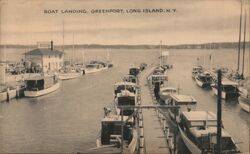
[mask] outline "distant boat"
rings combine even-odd
[[[221,83],[222,90],[221,88],[222,94],[222,99],[234,99],[239,97],[239,94],[238,83],[235,82],[227,79],[225,78],[224,78]],[[211,86],[215,94],[216,96],[218,92],[217,88],[218,90],[218,86],[216,81],[214,85],[213,83]]]
[[[216,146],[217,146],[216,142],[217,140],[217,120],[216,116],[213,112],[199,111],[191,111],[189,112],[182,112],[180,116],[181,117],[180,122],[178,126],[182,139],[186,146],[192,154],[214,153],[217,153]],[[235,142],[228,132],[223,128],[222,127],[222,132],[221,143],[222,153],[240,153],[239,149]]]
[[[195,79],[195,78],[198,74],[203,72],[203,67],[201,66],[195,66],[194,68],[193,66],[192,73],[192,78]]]
[[[195,77],[195,82],[196,80],[197,85],[203,88],[207,88],[210,87],[213,82],[213,78],[211,74],[210,73],[205,71],[205,72],[197,74]]]
[[[137,76],[140,72],[141,71],[140,67],[133,67],[129,69],[129,74],[132,75]]]
[[[30,78],[25,81],[26,83],[26,90],[24,91],[24,95],[27,97],[37,97],[48,94],[57,90],[58,88],[59,90],[60,85],[59,81],[58,81],[56,76],[54,75],[44,75],[46,76],[42,76]]]
[[[58,75],[58,78],[61,80],[65,80],[74,79],[80,77],[82,75],[82,71],[78,72],[80,71],[78,71],[74,68],[66,68],[62,70],[61,70]]]
[[[100,71],[107,70],[109,68],[107,63],[100,61],[92,61],[88,64],[87,64],[84,70],[84,74],[88,74],[100,72]]]
[[[166,101],[166,105],[174,106],[178,106],[181,108],[179,109],[173,108],[169,108],[168,111],[169,115],[173,122],[177,123],[177,125],[180,121],[180,116],[182,112],[187,111],[191,111],[195,110],[197,103],[197,101],[190,95],[176,94],[172,94],[168,100]]]

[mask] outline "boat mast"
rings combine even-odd
[[[244,33],[243,46],[243,57],[242,70],[242,78],[244,78],[244,70],[245,56],[245,45],[246,31],[246,8],[245,10],[245,16],[244,21],[245,19],[244,24]]]
[[[240,55],[241,43],[241,31],[242,17],[242,0],[241,2],[241,6],[240,19],[239,32],[239,36],[238,49],[238,55],[237,68],[237,72],[239,72],[240,59]]]
[[[73,48],[72,54],[71,63],[72,65],[72,62],[75,58],[75,50],[74,37],[74,31],[73,33],[73,45],[72,50]]]
[[[162,41],[160,41],[160,66],[162,66]]]

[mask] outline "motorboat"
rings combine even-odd
[[[221,90],[222,96],[220,96],[224,99],[234,99],[239,97],[239,94],[238,83],[230,80],[226,78],[223,78],[221,84]],[[218,95],[218,85],[216,81],[215,83],[211,85],[212,88],[215,95]]]
[[[195,66],[194,68],[193,66],[192,73],[192,78],[195,79],[195,78],[198,74],[203,72],[203,67],[201,66]]]
[[[129,75],[132,75],[137,76],[140,72],[140,67],[133,67],[129,69]]]
[[[179,109],[175,108],[169,108],[168,111],[170,117],[173,122],[178,123],[180,122],[180,116],[183,111],[192,111],[196,109],[197,102],[195,98],[192,98],[194,97],[190,95],[178,94],[174,93],[176,94],[172,94],[168,97],[170,97],[165,103],[170,106],[177,106],[181,107]]]
[[[210,73],[205,71],[205,72],[197,74],[195,77],[195,82],[196,80],[197,85],[203,88],[209,88],[213,82],[213,78],[211,74]]]
[[[88,64],[86,66],[84,70],[84,74],[88,74],[95,73],[105,70],[109,68],[107,63],[102,62],[98,61],[93,61]]]
[[[213,112],[207,111],[191,111],[189,112],[185,111],[181,113],[180,118],[180,122],[178,126],[179,131],[182,139],[189,151],[194,154],[210,154],[217,153],[217,120],[216,116]],[[221,128],[222,135],[221,136],[221,153],[225,154],[229,154],[240,153],[240,151],[238,147],[230,134],[223,128]]]
[[[59,89],[60,85],[60,84],[58,80],[56,75],[42,75],[44,76],[34,77],[30,78],[25,81],[26,83],[26,90],[24,91],[24,95],[27,97],[37,97],[48,94],[55,91]]]
[[[58,76],[59,79],[61,80],[65,80],[74,79],[80,77],[82,75],[82,71],[78,70],[73,67],[65,67],[65,68],[60,70]]]

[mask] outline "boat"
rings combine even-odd
[[[116,112],[119,115],[123,115],[121,114],[128,116],[132,115],[134,113],[134,109],[129,109],[123,110],[123,113],[121,113],[121,111],[120,107],[123,106],[135,106],[137,102],[137,88],[136,84],[129,82],[120,82],[115,84],[115,101],[114,99]]]
[[[203,88],[209,88],[213,82],[213,78],[211,74],[209,72],[205,71],[205,72],[200,73],[195,76],[195,80],[198,86],[199,86]]]
[[[129,75],[132,75],[137,76],[140,72],[140,70],[141,72],[140,67],[133,67],[129,69]]]
[[[170,95],[173,94],[177,93],[177,89],[175,87],[167,86],[162,86],[164,87],[160,87],[159,96],[160,96],[160,100],[164,105],[166,101],[168,101],[169,98],[170,100]]]
[[[30,78],[25,81],[26,83],[26,90],[24,91],[24,95],[27,97],[37,97],[48,94],[57,90],[60,86],[60,84],[56,76],[57,75],[46,75],[42,76]]]
[[[221,88],[222,96],[221,94],[222,99],[234,99],[239,97],[239,94],[238,83],[237,83],[226,78],[223,78],[221,84]],[[215,83],[211,85],[213,91],[216,96],[218,92],[218,86],[216,81]]]
[[[65,68],[59,72],[61,73],[58,74],[58,78],[61,80],[65,80],[74,79],[79,77],[83,74],[81,72],[83,71],[79,71],[72,67],[73,68]]]
[[[138,135],[137,126],[135,122],[127,116],[123,116],[123,120],[120,115],[110,114],[108,114],[104,116],[104,117],[101,121],[101,130],[96,140],[96,148],[94,148],[95,152],[100,151],[102,154],[105,150],[105,152],[110,153],[120,153],[122,148],[123,152],[126,153],[137,153],[138,151],[138,143],[139,145],[138,139]],[[123,122],[123,127],[122,125]]]
[[[173,122],[178,123],[180,122],[180,116],[183,111],[192,111],[196,109],[197,101],[191,95],[177,94],[171,94],[169,99],[165,102],[167,104],[165,105],[175,106],[179,106],[180,108],[178,109],[174,108],[170,108],[168,109],[168,113],[170,117]]]
[[[88,74],[95,73],[108,69],[108,64],[103,62],[97,61],[93,61],[88,64],[86,66],[84,70],[83,74]]]
[[[192,78],[195,79],[195,78],[198,74],[203,72],[203,67],[201,66],[195,66],[194,68],[193,66],[192,73]]]
[[[185,111],[181,113],[180,118],[180,122],[178,126],[179,131],[182,139],[189,151],[194,154],[201,154],[205,153],[208,154],[217,153],[216,147],[217,145],[216,140],[217,142],[217,120],[216,116],[213,112],[207,111],[193,111],[187,112]],[[231,136],[224,128],[222,128],[221,145],[222,150],[221,153],[226,154],[224,153],[231,154],[236,153],[240,153],[240,150]]]

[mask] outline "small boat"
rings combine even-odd
[[[96,140],[96,148],[94,148],[95,152],[104,152],[104,151],[108,153],[119,153],[121,152],[120,148],[123,148],[123,152],[126,153],[137,153],[138,147],[138,134],[137,127],[134,121],[127,116],[123,116],[123,130],[122,129],[122,120],[120,115],[110,114],[108,114],[102,119],[101,124],[101,130]],[[122,140],[123,138],[123,147],[121,147]],[[123,135],[122,132],[122,130],[123,131]]]
[[[168,109],[168,111],[169,115],[173,122],[178,123],[180,122],[180,114],[184,111],[191,111],[195,110],[197,103],[197,102],[191,95],[175,94],[171,94],[169,99],[165,102],[167,106],[168,105],[173,106],[177,106],[181,107],[179,109],[173,108]]]
[[[225,99],[234,99],[239,97],[238,83],[232,81],[226,78],[224,78],[221,83],[222,98]],[[216,96],[218,92],[218,89],[217,82],[214,82],[216,83],[211,85],[211,86],[215,94]]]
[[[195,79],[195,78],[198,74],[203,72],[203,67],[201,66],[195,66],[197,67],[193,67],[192,72],[192,78]]]
[[[58,77],[60,80],[65,80],[74,79],[80,77],[82,75],[81,71],[76,70],[74,67],[65,67],[64,69],[60,70],[60,74],[59,72]]]
[[[108,65],[104,64],[106,63],[101,63],[96,61],[92,61],[94,62],[89,62],[91,63],[87,64],[84,70],[84,74],[89,74],[98,72],[108,69]]]
[[[133,67],[129,69],[129,75],[132,75],[137,76],[140,72],[141,71],[139,67]]]
[[[176,94],[177,93],[177,89],[173,87],[168,86],[164,87],[160,87],[160,89],[159,93],[160,99],[163,103],[164,105],[167,100],[168,102],[168,98],[169,99],[171,94]]]
[[[46,75],[42,76],[30,78],[25,81],[26,83],[26,90],[24,91],[24,95],[27,97],[37,97],[48,94],[57,90],[60,86],[60,84],[56,76],[57,75]]]
[[[197,74],[195,77],[195,82],[196,80],[197,85],[203,88],[209,88],[213,82],[213,78],[211,74],[210,73],[205,71],[205,72]]]
[[[183,141],[191,153],[195,154],[199,154],[208,153],[208,154],[217,153],[216,147],[217,145],[217,141],[216,137],[217,133],[217,120],[216,116],[213,112],[201,111],[191,111],[189,112],[182,112],[180,118],[180,122],[178,128]],[[239,149],[235,142],[228,132],[223,128],[222,127],[221,145],[222,151],[220,152],[230,154],[236,153],[240,153]]]
[[[123,113],[121,113],[120,106],[135,106],[137,102],[137,88],[136,84],[129,82],[120,82],[115,84],[115,105],[116,113],[119,115],[123,114],[124,115],[128,116],[134,113],[134,109],[129,109],[123,110]]]

